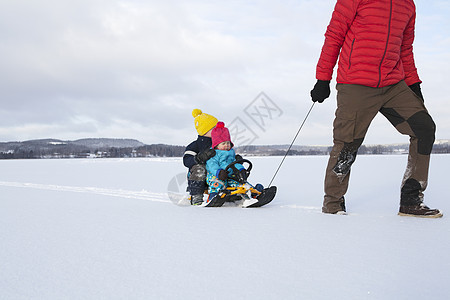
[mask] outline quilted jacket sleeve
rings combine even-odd
[[[325,40],[316,70],[316,79],[328,81],[332,79],[333,70],[335,66],[347,32],[355,17],[359,0],[338,0],[335,6],[330,23],[325,34]]]
[[[414,13],[407,26],[404,32],[402,44],[401,49],[401,58],[405,74],[405,81],[407,85],[411,85],[418,82],[421,82],[419,78],[415,64],[413,53],[413,47],[412,45],[414,40],[415,22],[415,18],[416,14]]]

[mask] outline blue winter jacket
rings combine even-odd
[[[224,169],[231,163],[235,161],[235,153],[234,149],[231,149],[227,151],[225,150],[217,150],[216,148],[216,155],[208,160],[206,164],[206,168],[208,173],[218,177],[219,172]],[[236,164],[235,167],[239,170],[241,170],[245,168],[240,164]],[[232,174],[232,170],[230,170],[228,174]]]

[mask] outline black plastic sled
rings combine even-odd
[[[227,202],[233,202],[243,200],[242,207],[245,208],[255,208],[263,206],[271,202],[274,198],[276,194],[277,189],[276,185],[265,189],[261,192],[254,190],[259,193],[259,195],[254,198],[243,197],[242,194],[246,194],[246,188],[242,186],[238,186],[236,191],[242,191],[237,193],[231,194],[220,193],[212,199],[208,201],[204,202],[203,207],[219,207],[223,206]],[[253,190],[253,188],[251,186],[249,190]]]
[[[233,180],[239,182],[240,185],[235,187],[227,187],[219,192],[215,197],[204,202],[201,206],[204,207],[221,207],[227,202],[243,201],[242,206],[244,208],[251,208],[263,206],[271,202],[274,198],[277,190],[276,186],[272,186],[261,191],[250,184],[247,181],[236,168],[235,164],[248,164],[246,171],[248,176],[252,168],[252,164],[249,160],[243,159],[238,159],[227,166],[224,170],[229,174],[228,177]]]

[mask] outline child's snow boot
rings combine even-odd
[[[247,208],[257,203],[258,203],[258,199],[250,197],[246,194],[242,194],[241,196],[243,201],[242,206],[243,208]]]
[[[212,193],[210,193],[207,202],[206,207],[219,207],[223,205],[226,199],[226,197],[222,197],[224,193],[220,192],[218,193],[214,192]]]
[[[203,204],[203,194],[198,194],[194,195],[191,195],[191,205],[198,206]]]
[[[256,184],[254,188],[260,192],[262,192],[264,189],[263,185],[258,183],[259,184]],[[255,193],[251,193],[251,197],[254,198],[255,198],[260,194]]]

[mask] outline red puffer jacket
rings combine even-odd
[[[316,78],[320,80],[331,80],[334,67],[339,56],[337,76],[337,82],[347,84],[358,84],[373,87],[381,87],[395,84],[404,79],[408,85],[421,81],[418,76],[413,57],[412,45],[414,38],[415,16],[415,6],[413,0],[338,0],[325,36],[325,41],[317,67]]]

